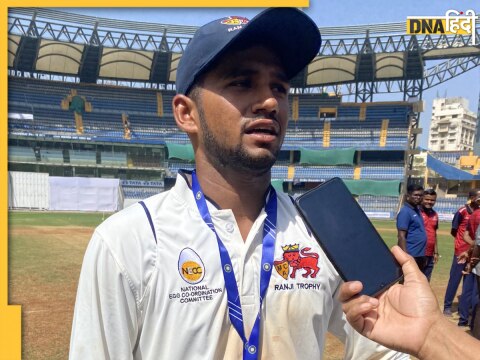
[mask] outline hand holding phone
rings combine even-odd
[[[363,284],[363,289],[360,293],[375,297],[402,278],[403,274],[400,266],[375,228],[340,178],[334,178],[298,197],[295,201],[295,205],[305,222],[335,268],[344,281],[360,280]]]

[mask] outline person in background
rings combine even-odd
[[[422,217],[420,211],[419,206],[422,202],[424,188],[422,186],[415,184],[410,184],[407,188],[407,192],[404,205],[399,212],[396,220],[398,244],[402,250],[413,256],[418,266],[422,272],[424,272],[426,263],[425,248],[426,250],[427,237]]]
[[[467,203],[457,210],[452,221],[451,234],[454,238],[454,252],[451,265],[449,278],[444,298],[443,311],[444,315],[450,317],[452,316],[452,304],[462,277],[462,272],[466,265],[465,260],[460,260],[459,256],[469,250],[470,246],[463,238],[470,216],[476,208],[477,204],[472,202],[480,193],[480,189],[473,189],[469,191]],[[462,293],[470,293],[472,290],[472,281],[464,281],[462,287]],[[468,314],[470,310],[468,305],[465,303],[459,302],[459,313]]]
[[[469,258],[464,271],[467,275],[471,273],[475,276],[476,283],[478,291],[480,288],[480,226],[475,233],[475,242],[473,246],[469,252]],[[479,293],[477,290],[477,303],[475,309],[472,319],[471,325],[472,329],[472,334],[475,338],[480,340],[480,302]]]
[[[478,300],[478,291],[476,281],[476,275],[464,268],[464,272],[462,292],[459,302],[459,316],[458,326],[466,328],[470,325],[473,330],[475,317],[476,316],[475,311]],[[477,229],[480,227],[480,194],[471,203],[471,205],[474,210],[469,219],[463,237],[464,241],[469,245],[469,249],[459,256],[460,261],[465,262],[467,268],[468,263],[467,261],[470,256],[475,243]],[[469,325],[470,310],[471,308],[471,320]]]
[[[392,286],[376,298],[363,295],[358,295],[362,288],[361,282],[353,281],[344,283],[340,289],[339,297],[348,322],[359,332],[366,337],[392,349],[408,353],[421,360],[439,360],[466,359],[471,360],[480,358],[480,341],[462,331],[442,315],[435,295],[426,279],[419,270],[413,258],[401,250],[398,246],[394,246],[391,251],[402,267],[404,278],[404,284],[396,284]]]
[[[439,255],[437,243],[438,218],[438,214],[433,208],[436,202],[437,195],[434,189],[426,189],[423,194],[421,209],[421,213],[424,223],[425,230],[427,235],[427,241],[425,254],[426,258],[426,263],[424,273],[428,280],[430,281],[434,265],[439,261]]]

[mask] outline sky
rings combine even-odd
[[[310,0],[310,7],[303,9],[315,22],[319,27],[334,26],[361,25],[396,22],[405,22],[408,16],[443,16],[447,10],[453,9],[459,11],[474,10],[476,14],[480,16],[480,0],[457,0],[453,1],[437,0],[405,0],[401,1],[369,0],[340,0],[334,1]],[[221,17],[231,15],[238,15],[251,18],[261,11],[261,8],[57,8],[59,10],[104,18],[138,21],[151,23],[199,26],[203,24]],[[417,143],[420,147],[427,148],[432,101],[438,95],[442,97],[464,97],[468,99],[470,110],[477,113],[480,89],[480,67],[478,67],[423,92],[423,100],[425,100],[425,111],[421,114],[420,122],[423,132]],[[383,101],[389,100],[394,101],[402,100],[402,95],[398,93],[392,93],[375,99]],[[436,63],[426,62],[425,68],[432,68]]]

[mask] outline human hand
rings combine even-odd
[[[469,263],[468,262],[462,271],[462,275],[467,275],[471,273],[472,267],[471,269],[471,264]]]
[[[435,322],[442,317],[437,301],[426,278],[419,270],[413,258],[401,250],[399,246],[394,246],[391,251],[402,267],[404,275],[404,283],[393,285],[376,299],[365,295],[356,295],[362,290],[362,284],[358,281],[347,282],[341,286],[339,297],[348,321],[358,332],[370,339],[390,348],[415,355],[420,353],[430,329]]]
[[[466,263],[470,256],[469,251],[464,251],[466,252],[462,252],[457,258],[457,262],[458,264],[462,264]]]

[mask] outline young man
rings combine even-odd
[[[467,270],[468,271],[464,271],[462,291],[459,301],[459,317],[458,326],[467,328],[470,325],[473,330],[475,317],[475,310],[478,300],[478,291],[476,281],[476,275]],[[469,219],[463,237],[464,242],[468,244],[469,246],[468,250],[458,256],[462,261],[469,257],[465,255],[470,253],[475,244],[476,234],[480,226],[480,196],[478,196],[471,201],[471,206],[474,210]],[[472,311],[472,317],[469,325],[470,308]],[[469,265],[465,262],[466,267]]]
[[[413,256],[418,266],[422,272],[425,272],[426,258],[425,254],[427,238],[423,221],[420,211],[419,206],[421,204],[424,190],[422,186],[414,184],[410,184],[407,188],[405,203],[398,213],[396,221],[397,231],[397,236],[398,244],[402,250]]]
[[[469,250],[470,245],[464,241],[464,235],[470,216],[478,205],[472,202],[480,193],[480,189],[472,189],[469,193],[467,203],[457,210],[452,221],[451,234],[454,238],[454,253],[451,266],[449,279],[444,298],[443,314],[447,316],[452,316],[451,307],[461,280],[462,280],[462,272],[466,265],[465,261],[459,261],[459,256]],[[472,293],[472,282],[467,280],[467,282],[464,281],[462,287],[462,293]],[[459,314],[469,314],[469,306],[461,302],[459,304]],[[464,305],[468,307],[464,310]]]
[[[436,202],[437,195],[434,189],[426,189],[423,194],[421,213],[427,237],[427,241],[425,253],[426,261],[424,273],[428,280],[430,281],[434,265],[438,262],[439,258],[437,243],[438,218],[438,214],[433,208]]]
[[[475,276],[476,286],[477,284],[477,289],[480,289],[480,227],[478,227],[475,236],[475,242],[473,246],[469,252],[469,256],[468,261],[465,267],[466,276],[470,275],[470,273]],[[476,302],[475,311],[473,312],[471,326],[472,330],[472,334],[475,338],[480,340],[480,301],[479,294],[477,291],[476,298]]]
[[[281,147],[287,129],[289,81],[312,60],[319,50],[320,35],[314,22],[298,9],[274,8],[263,12],[250,21],[241,17],[228,17],[214,21],[200,28],[185,50],[176,72],[176,95],[172,102],[175,119],[180,129],[188,134],[195,152],[196,171],[180,173],[172,189],[115,214],[98,227],[87,249],[80,277],[71,340],[70,359],[321,359],[327,330],[345,341],[346,359],[408,358],[357,335],[346,322],[336,295],[342,281],[315,240],[310,236],[288,196],[276,193],[271,184],[271,168]],[[308,266],[315,264],[319,272],[309,276],[302,264],[307,260]]]

